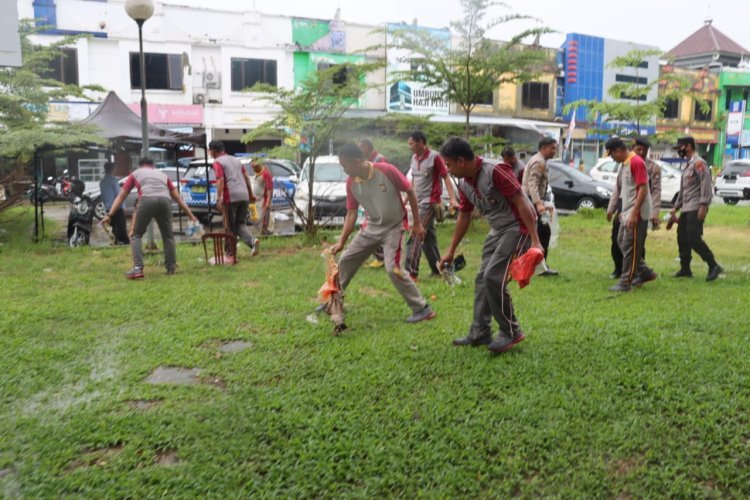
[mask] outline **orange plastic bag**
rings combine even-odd
[[[510,268],[512,278],[519,283],[519,287],[523,288],[529,284],[537,266],[544,258],[543,252],[537,248],[533,247],[519,257],[515,259]]]
[[[347,327],[344,322],[343,290],[341,289],[338,266],[335,258],[329,251],[325,251],[324,256],[327,262],[326,271],[326,280],[318,291],[318,299],[324,306],[323,310],[330,316],[335,326],[334,327],[333,335],[343,332]]]

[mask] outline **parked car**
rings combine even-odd
[[[92,199],[95,204],[95,209],[94,214],[97,219],[101,219],[107,215],[102,200],[99,185],[85,191],[84,195]],[[130,216],[135,210],[135,206],[138,198],[136,189],[133,189],[129,194],[122,207],[126,216]],[[177,188],[177,167],[165,167],[158,170],[165,173]],[[179,209],[178,205],[173,200],[171,201],[173,214],[178,213]],[[180,169],[180,179],[186,174],[186,169]],[[118,179],[120,187],[124,184],[126,177]]]
[[[219,213],[216,204],[216,179],[215,172],[212,167],[213,159],[209,158],[208,166],[204,160],[196,160],[192,162],[183,179],[180,180],[180,195],[196,216],[206,222],[209,210],[208,205],[210,201],[212,215]],[[296,176],[291,172],[291,168],[275,160],[267,160],[271,173],[274,178],[274,192],[272,200],[272,210],[279,210],[292,207],[296,192]],[[206,173],[208,173],[208,186],[206,182]],[[249,159],[245,162],[249,165]]]
[[[730,161],[720,173],[717,177],[714,189],[716,196],[722,197],[725,203],[729,205],[734,205],[743,199],[750,199],[750,159],[737,160]]]
[[[338,156],[318,156],[315,163],[312,196],[309,191],[310,169],[309,158],[303,166],[299,181],[297,194],[294,201],[296,206],[295,215],[295,225],[299,227],[303,226],[303,221],[299,213],[307,214],[308,204],[313,203],[313,218],[317,224],[328,226],[342,226],[347,211],[346,204],[346,180],[347,176],[339,162]]]
[[[662,171],[661,190],[661,206],[673,206],[680,188],[680,182],[681,172],[661,161],[655,161],[660,167]],[[596,180],[615,185],[619,169],[618,168],[619,164],[610,158],[601,158],[592,169],[589,170],[589,174]]]
[[[553,191],[556,209],[577,210],[583,208],[606,208],[612,193],[613,188],[612,184],[596,180],[589,175],[570,167],[565,163],[554,161],[547,161],[549,172],[549,184]]]

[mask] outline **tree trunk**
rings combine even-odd
[[[471,111],[467,109],[465,111],[465,128],[464,132],[465,134],[465,138],[468,142],[469,137],[470,117]]]

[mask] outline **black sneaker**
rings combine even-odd
[[[525,339],[525,335],[521,332],[512,337],[505,333],[500,333],[496,339],[488,345],[488,349],[495,353],[500,354],[507,352],[511,349],[517,344]]]
[[[631,285],[633,287],[639,287],[648,282],[656,280],[658,276],[654,271],[649,272],[651,273],[643,277],[637,276],[632,280]]]
[[[176,273],[176,268],[174,267],[167,267],[166,270],[166,274],[169,275],[175,275]]]
[[[707,273],[706,281],[708,282],[716,280],[719,276],[724,270],[723,269],[720,265],[716,264],[713,267],[709,268],[708,275]]]
[[[681,270],[673,274],[674,279],[675,278],[692,278],[693,276],[692,272],[689,270],[681,269]]]
[[[414,313],[406,319],[406,323],[415,323],[427,320],[433,319],[436,315],[429,305],[426,305],[421,311]]]
[[[614,292],[627,292],[631,291],[632,287],[628,285],[618,282],[617,284],[613,286],[608,288],[609,291]]]
[[[454,339],[452,342],[454,346],[472,346],[474,347],[482,345],[487,345],[492,342],[492,338],[491,334],[490,334],[477,338],[472,338],[468,336],[460,338]]]
[[[124,274],[127,279],[131,279],[132,280],[144,278],[144,275],[143,270],[144,269],[135,267],[130,270]]]

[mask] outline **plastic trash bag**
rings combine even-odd
[[[544,255],[542,251],[537,248],[533,247],[522,255],[514,260],[510,269],[512,279],[518,282],[520,288],[523,288],[529,284],[533,275],[534,275],[537,267],[544,259]]]
[[[551,233],[549,245],[549,248],[554,248],[557,246],[560,229],[557,210],[555,208],[553,203],[549,202],[544,202],[545,206],[552,209],[544,214],[549,216],[548,223]]]
[[[323,310],[331,319],[334,325],[333,335],[337,335],[346,330],[343,297],[343,291],[340,284],[338,265],[334,255],[330,251],[326,250],[322,255],[326,260],[326,279],[318,292],[318,300],[323,305]]]

